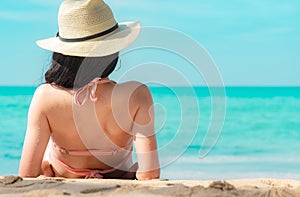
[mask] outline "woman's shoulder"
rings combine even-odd
[[[44,103],[46,103],[50,104],[50,101],[54,99],[52,98],[61,98],[63,91],[58,88],[53,87],[53,85],[45,83],[38,86],[35,91],[33,97],[34,100]]]
[[[138,88],[136,87],[146,88],[147,86],[145,84],[138,81],[126,81],[128,82],[118,83],[119,86],[128,87],[132,88],[133,87]]]
[[[51,90],[51,85],[49,84],[42,84],[38,86],[35,91],[34,96],[37,97],[44,97],[48,95],[50,90]]]
[[[34,114],[41,114],[38,112],[44,112],[48,105],[49,93],[49,84],[42,84],[37,87],[32,98],[30,106],[31,111],[34,111]]]
[[[138,101],[141,100],[145,100],[143,101],[150,99],[152,100],[152,98],[150,90],[148,86],[140,82],[136,81],[129,81],[127,82],[118,84],[119,88],[120,88],[126,91],[128,95],[129,94],[130,94],[132,98]]]
[[[71,94],[72,91],[73,93],[73,90],[72,89],[68,90],[70,89],[65,89],[57,87],[54,85],[46,83],[39,85],[35,91],[35,95],[46,97],[51,96],[55,96],[56,94],[63,93]]]

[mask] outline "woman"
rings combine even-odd
[[[33,97],[28,115],[28,125],[20,164],[19,175],[23,177],[36,177],[42,174],[49,176],[59,176],[69,178],[117,178],[145,180],[159,178],[160,173],[154,127],[153,106],[151,94],[146,86],[138,82],[129,82],[118,84],[108,78],[110,74],[115,68],[118,61],[119,52],[135,40],[139,33],[139,23],[130,22],[117,24],[110,8],[101,0],[67,0],[62,3],[59,13],[59,32],[57,37],[36,42],[40,47],[54,52],[52,58],[52,65],[45,75],[46,83],[38,87]],[[136,149],[138,164],[132,164],[132,141]]]

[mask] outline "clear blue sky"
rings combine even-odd
[[[186,1],[180,0],[106,0],[110,4],[118,21],[139,20],[143,26],[161,26],[176,29],[185,33],[195,39],[208,50],[215,60],[224,79],[225,85],[241,86],[245,85],[278,86],[300,86],[300,1],[296,0],[281,1],[277,0],[192,0]],[[43,76],[44,68],[49,62],[50,53],[38,48],[35,44],[35,40],[54,36],[58,30],[57,25],[57,12],[61,0],[1,0],[0,11],[0,19],[1,31],[0,42],[1,62],[0,85],[36,85],[40,83]]]

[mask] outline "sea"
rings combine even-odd
[[[182,179],[197,180],[259,178],[300,179],[300,87],[224,87],[225,95],[212,95],[209,87],[150,87],[155,105],[155,125],[161,168],[161,178],[175,180]],[[36,87],[0,87],[0,175],[17,175],[26,128],[28,109]]]

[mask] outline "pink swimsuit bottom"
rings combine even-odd
[[[79,176],[83,178],[107,178],[130,179],[136,179],[136,172],[138,167],[138,163],[132,164],[132,141],[125,147],[117,147],[111,150],[107,151],[93,149],[85,150],[68,150],[59,146],[51,140],[49,145],[52,145],[47,148],[48,153],[46,154],[44,160],[49,160],[51,171],[55,174],[51,164],[55,164],[66,171],[75,175]],[[66,164],[57,156],[56,152],[72,156],[99,156],[112,157],[112,160],[117,154],[121,154],[122,158],[123,158],[121,162],[109,169],[104,170],[98,169],[76,169]],[[73,98],[74,100],[73,102],[79,106],[83,106],[89,98],[94,102],[97,100],[96,94],[97,85],[101,83],[114,82],[108,79],[95,78],[95,79],[85,86],[77,90]],[[130,165],[130,160],[132,165],[125,171],[120,169],[125,165],[129,163]]]

